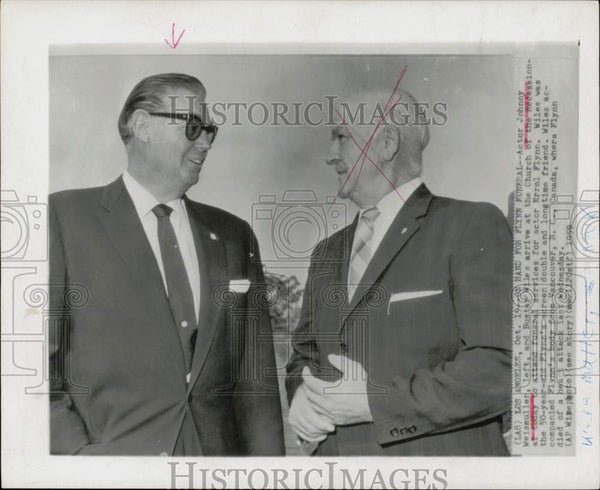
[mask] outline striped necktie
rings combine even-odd
[[[362,214],[355,234],[349,271],[349,282],[348,286],[349,300],[351,300],[360,281],[369,263],[372,253],[370,243],[373,233],[374,222],[380,214],[376,206],[365,210]]]

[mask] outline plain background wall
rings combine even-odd
[[[447,103],[448,122],[443,126],[430,126],[431,140],[424,153],[423,179],[435,194],[470,200],[493,202],[506,214],[508,195],[514,187],[515,115],[516,100],[514,63],[512,56],[492,55],[427,56],[363,55],[198,55],[194,56],[116,55],[50,56],[50,191],[104,185],[115,179],[126,167],[126,154],[117,130],[117,119],[126,97],[137,82],[148,75],[167,72],[184,72],[198,77],[207,89],[208,103],[261,102],[269,105],[275,102],[294,103],[325,102],[325,95],[336,95],[339,103],[366,87],[391,92],[404,66],[408,68],[400,86],[412,93],[419,102]],[[255,204],[261,195],[275,195],[279,201],[284,190],[313,190],[319,203],[337,192],[337,176],[324,162],[330,142],[331,128],[323,126],[233,126],[231,118],[223,126],[202,170],[199,184],[190,189],[188,196],[196,200],[224,208],[252,223]],[[297,244],[299,250],[309,250],[323,234],[307,222],[291,227],[290,241]],[[281,273],[291,273],[285,264],[268,261],[276,258],[272,245],[273,237],[266,226],[254,226],[267,265]],[[352,221],[356,208],[346,202],[346,221]],[[292,272],[304,280],[306,262]]]

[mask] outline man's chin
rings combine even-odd
[[[183,180],[184,184],[188,186],[189,187],[194,185],[198,183],[199,179],[200,167],[199,169],[195,171],[193,170],[185,174]]]
[[[194,175],[196,176],[192,176],[189,178],[187,183],[191,184],[189,185],[194,185],[198,183],[199,179],[199,174]]]
[[[344,175],[344,178],[340,178],[339,182],[338,193],[338,197],[344,199],[348,198],[351,193],[351,182],[347,181],[347,180]]]

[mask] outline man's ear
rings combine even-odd
[[[148,113],[141,109],[137,109],[132,115],[130,121],[130,127],[134,137],[143,142],[148,142],[149,140],[150,117]]]
[[[380,152],[381,158],[384,162],[388,162],[393,160],[399,150],[400,146],[400,133],[397,127],[391,126],[384,126],[382,129],[381,145]]]

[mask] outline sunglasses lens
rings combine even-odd
[[[196,140],[201,134],[202,132],[202,127],[200,123],[199,125],[196,121],[192,120],[193,121],[189,121],[186,127],[186,135],[189,140],[192,141]]]
[[[217,133],[218,127],[214,125],[206,125],[202,124],[201,120],[194,118],[190,119],[192,120],[188,120],[186,127],[186,136],[190,141],[194,141],[200,137],[203,132],[206,132],[209,142],[212,143],[215,138]]]
[[[204,129],[207,131],[209,141],[212,143],[214,140],[216,136],[217,132],[217,126],[208,126]]]

